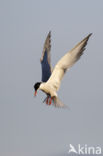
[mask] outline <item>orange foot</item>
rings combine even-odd
[[[49,103],[50,106],[52,102],[52,98],[51,96]]]

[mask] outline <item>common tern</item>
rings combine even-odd
[[[65,107],[65,106],[58,97],[57,92],[59,90],[61,82],[62,79],[67,70],[74,65],[75,62],[79,60],[84,51],[87,44],[89,37],[93,34],[91,33],[80,42],[72,49],[63,56],[57,63],[54,68],[55,69],[52,69],[51,64],[50,49],[51,51],[51,32],[49,32],[45,41],[43,50],[42,55],[40,60],[41,64],[42,72],[42,81],[40,82],[35,83],[34,88],[35,92],[34,94],[36,97],[37,91],[38,90],[40,90],[46,93],[47,97],[45,98],[44,102],[46,102],[46,104],[50,105],[52,104],[57,107]]]

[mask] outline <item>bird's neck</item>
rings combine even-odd
[[[45,84],[47,83],[43,82],[40,84],[39,90],[40,89],[41,90],[45,88]]]

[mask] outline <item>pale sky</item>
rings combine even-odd
[[[83,144],[103,146],[103,68],[103,17],[103,0],[77,0],[51,0],[53,1],[45,0],[1,0],[0,3],[0,74],[0,156],[63,156],[67,155],[69,144],[77,145],[78,143]],[[67,52],[87,35],[93,33],[89,41],[83,56],[81,58],[66,74],[62,82],[60,90],[58,94],[60,98],[65,104],[69,106],[70,110],[62,109],[57,109],[52,106],[48,106],[42,102],[45,97],[45,93],[39,92],[35,99],[33,95],[34,92],[33,87],[34,83],[41,80],[41,72],[40,59],[44,42],[47,34],[51,29],[52,33],[52,46],[51,51],[53,67],[59,59]]]

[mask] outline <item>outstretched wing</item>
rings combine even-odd
[[[51,45],[51,32],[49,32],[45,41],[43,50],[42,55],[40,61],[41,61],[42,75],[42,82],[46,82],[49,78],[51,75],[51,59],[50,55]]]
[[[83,54],[83,50],[84,51],[87,44],[87,42],[89,38],[92,34],[89,34],[89,35],[76,45],[71,51],[67,53],[59,60],[54,69],[51,76],[48,81],[47,83],[50,83],[55,91],[57,91],[59,89],[61,81],[64,75],[67,70],[68,69],[72,66],[73,66],[74,63],[78,60],[79,60],[80,56]]]

